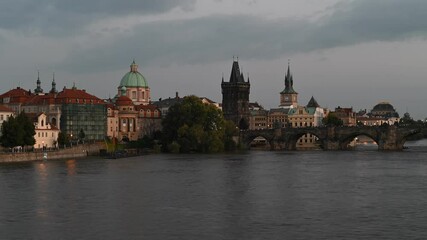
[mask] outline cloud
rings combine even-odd
[[[113,17],[120,17],[134,14],[141,15],[163,13],[175,8],[180,8],[186,10],[192,9],[197,0],[129,0],[125,1],[109,0],[75,0],[71,1],[67,0],[7,0],[0,3],[0,29],[20,31],[33,34],[48,34],[54,36],[68,36],[74,33],[75,30],[80,30],[92,22]]]
[[[186,64],[203,63],[220,60],[229,59],[233,55],[239,55],[247,59],[269,59],[300,52],[306,52],[376,41],[396,41],[415,36],[425,36],[427,25],[427,2],[423,0],[410,0],[406,1],[394,0],[359,0],[336,5],[332,14],[322,18],[313,23],[309,20],[292,20],[286,19],[270,20],[257,16],[245,16],[215,15],[194,19],[175,21],[163,21],[144,23],[136,26],[131,33],[117,36],[108,44],[80,51],[74,51],[60,64],[70,70],[75,69],[91,71],[98,71],[104,66],[123,67],[116,64],[123,64],[123,59],[135,58],[142,64],[167,64],[182,63]]]
[[[346,1],[334,6],[325,17],[318,19],[268,19],[261,16],[241,15],[213,15],[187,19],[144,22],[133,24],[130,29],[117,28],[108,26],[104,29],[88,30],[88,26],[96,22],[101,22],[116,18],[124,18],[133,14],[153,14],[165,12],[174,8],[191,9],[197,0],[155,0],[147,1],[131,0],[124,2],[112,0],[75,1],[57,0],[19,0],[0,4],[0,28],[11,29],[7,31],[41,31],[47,33],[46,38],[53,39],[57,36],[74,36],[64,41],[64,57],[56,60],[55,69],[62,69],[72,73],[84,73],[119,69],[123,69],[123,61],[129,61],[134,58],[142,65],[207,63],[227,59],[234,55],[238,55],[245,59],[272,59],[296,53],[307,52],[378,41],[399,41],[414,37],[425,37],[427,26],[427,1],[421,0],[368,0]],[[17,15],[18,10],[27,13]]]

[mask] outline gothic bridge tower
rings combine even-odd
[[[229,82],[225,82],[223,77],[221,85],[223,98],[222,103],[222,108],[225,119],[233,121],[240,129],[247,129],[249,126],[249,119],[250,115],[249,106],[249,101],[250,87],[249,76],[246,82],[243,75],[240,71],[238,61],[233,60],[233,63]]]

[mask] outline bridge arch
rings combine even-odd
[[[270,148],[274,147],[272,145],[274,140],[274,136],[273,135],[266,132],[250,131],[252,132],[245,132],[243,136],[243,138],[241,138],[242,142],[241,142],[245,147],[249,149],[251,148],[251,144],[255,139],[259,138],[263,138],[270,147]]]
[[[299,129],[295,132],[294,133],[290,133],[287,138],[287,149],[290,150],[296,150],[304,148],[308,148],[317,147],[321,149],[325,148],[324,147],[324,139],[319,131],[314,128],[306,128],[302,129],[303,128]]]
[[[398,141],[398,145],[402,147],[402,149],[404,148],[404,144],[405,144],[408,138],[412,136],[420,133],[422,131],[418,130],[411,130],[413,131],[409,131],[401,135],[403,135],[400,139],[396,140]]]
[[[378,136],[378,134],[374,134],[366,132],[355,132],[341,138],[339,142],[339,148],[342,150],[347,150],[352,149],[356,147],[355,144],[357,143],[355,138],[366,137],[370,139],[371,139],[377,146],[380,140]]]

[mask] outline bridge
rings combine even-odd
[[[311,134],[317,137],[321,147],[325,150],[348,150],[350,142],[354,140],[358,136],[362,135],[370,138],[376,142],[379,150],[383,150],[398,151],[403,150],[404,144],[409,136],[411,136],[420,132],[418,129],[411,129],[400,127],[393,125],[384,125],[382,126],[361,126],[349,127],[345,126],[337,127],[315,127],[287,128],[252,130],[241,131],[239,136],[240,142],[249,148],[251,143],[255,138],[260,137],[265,138],[269,145],[271,150],[296,150],[297,142],[299,138],[306,134]]]

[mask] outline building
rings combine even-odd
[[[222,93],[222,108],[225,119],[233,121],[240,129],[246,129],[250,126],[249,121],[250,116],[249,105],[250,84],[249,77],[246,82],[242,73],[241,73],[238,61],[233,61],[233,63],[229,82],[225,82],[223,77],[221,85]]]
[[[119,92],[114,99],[109,99],[107,102],[107,136],[111,138],[116,138],[120,141],[135,141],[147,135],[149,135],[161,129],[161,118],[162,114],[160,109],[155,105],[151,104],[150,89],[144,76],[138,72],[138,65],[133,61],[130,71],[123,76],[118,87]]]
[[[387,118],[399,118],[399,115],[392,105],[388,102],[381,102],[376,105],[373,108],[370,113],[371,118],[372,117]]]
[[[320,106],[312,96],[310,100],[306,106],[298,106],[293,108],[289,110],[288,117],[289,125],[294,128],[305,127],[317,127],[322,125],[322,121],[325,116],[325,110],[322,108]],[[298,148],[313,148],[317,147],[317,143],[318,139],[317,137],[311,134],[305,134],[298,140],[297,145]]]
[[[13,110],[13,112],[18,113],[22,112],[21,107],[23,103],[27,102],[27,100],[33,96],[31,90],[26,90],[19,87],[12,89],[0,95],[0,103],[4,105]]]
[[[339,105],[338,107],[334,109],[336,110],[330,113],[333,114],[338,118],[343,121],[343,126],[356,126],[357,121],[356,120],[356,114],[353,110],[353,108],[341,108]]]
[[[280,93],[280,103],[279,107],[284,108],[288,108],[288,109],[297,107],[298,105],[298,93],[294,90],[293,85],[293,76],[290,71],[290,65],[288,62],[288,67],[287,72],[285,75],[285,81],[284,79],[285,85],[285,89],[281,92]]]
[[[249,128],[250,130],[254,130],[267,129],[268,127],[268,110],[265,110],[261,105],[256,102],[254,103],[250,103],[249,106],[250,113],[249,124]]]
[[[377,126],[384,124],[393,125],[397,123],[399,123],[400,119],[399,115],[393,106],[388,102],[381,102],[376,105],[373,108],[369,113],[365,110],[361,110],[356,116],[356,120],[358,125]]]
[[[35,128],[35,143],[33,147],[36,149],[38,149],[57,148],[57,144],[58,135],[60,131],[56,126],[51,125],[48,121],[47,115],[43,113],[39,113],[41,114],[29,114],[28,117],[33,120]]]
[[[14,115],[14,111],[10,108],[4,105],[0,105],[0,136],[2,133],[1,128],[3,124],[4,121],[8,121],[10,117]]]
[[[82,129],[85,133],[85,139],[90,140],[103,140],[106,134],[106,112],[105,103],[100,99],[86,92],[85,90],[77,89],[75,85],[70,89],[64,88],[61,92],[57,92],[55,78],[53,75],[52,86],[50,91],[45,93],[41,87],[41,81],[38,73],[37,83],[33,93],[29,90],[27,91],[19,87],[0,95],[0,101],[5,105],[13,110],[17,114],[23,111],[30,114],[38,114],[42,113],[46,115],[46,123],[53,128],[58,128],[62,132],[72,138],[76,139],[78,134]]]
[[[145,105],[149,104],[151,100],[150,89],[147,82],[145,78],[138,70],[138,65],[133,61],[130,66],[130,71],[123,76],[118,87],[118,92],[115,98],[121,97],[123,91],[125,91],[125,95],[132,100],[132,101],[136,106],[141,104]]]

